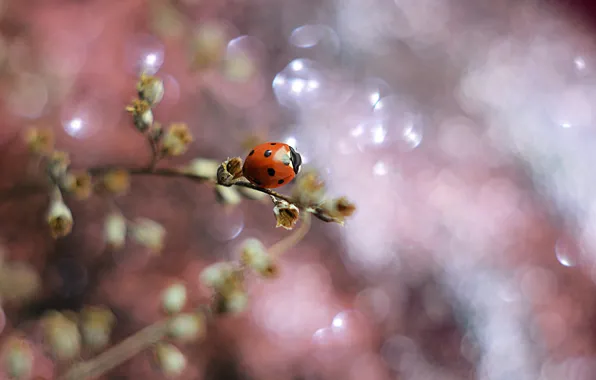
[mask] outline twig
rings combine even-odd
[[[57,378],[57,380],[90,380],[98,377],[128,360],[149,347],[157,343],[166,335],[168,320],[162,320],[151,325],[143,329],[92,359],[75,365],[65,373]]]
[[[175,177],[184,178],[198,182],[211,182],[217,184],[215,180],[211,178],[197,176],[193,174],[176,169],[161,168],[152,170],[144,169],[128,169],[128,172],[132,175],[151,175],[167,177]],[[249,182],[240,180],[235,182],[231,186],[238,186],[252,189],[266,194],[285,201],[298,207],[304,209],[301,205],[292,198],[272,190],[260,187]],[[326,222],[334,222],[339,223],[339,221],[327,214],[327,213],[322,207],[314,207],[307,210],[320,220]],[[108,170],[107,168],[96,168],[89,171],[92,174],[99,174]]]

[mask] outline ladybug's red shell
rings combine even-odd
[[[300,155],[291,147],[285,143],[277,142],[268,142],[257,146],[249,153],[244,162],[243,169],[243,175],[247,180],[256,185],[265,188],[276,188],[284,185],[288,183],[293,179],[300,169],[301,159]]]

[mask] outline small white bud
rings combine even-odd
[[[99,351],[105,348],[109,342],[112,329],[115,322],[115,315],[108,309],[100,307],[86,307],[82,310],[81,315],[80,328],[84,344],[93,351]]]
[[[220,165],[220,163],[214,160],[204,159],[199,158],[190,162],[187,166],[183,168],[183,173],[203,178],[215,179],[217,175],[217,171]]]
[[[122,214],[116,212],[107,216],[105,223],[104,232],[106,243],[111,247],[115,249],[121,248],[125,243],[126,236],[127,230],[127,225],[126,220]]]
[[[44,319],[43,328],[45,341],[54,357],[60,360],[69,360],[78,356],[81,349],[81,337],[76,323],[58,312],[54,312]]]
[[[195,340],[203,336],[205,329],[204,322],[205,324],[204,318],[202,314],[184,313],[176,316],[169,321],[168,332],[171,337],[180,341],[186,342]]]
[[[163,248],[164,241],[166,232],[163,226],[152,220],[144,218],[137,218],[131,229],[131,233],[136,242],[151,249],[155,253],[159,253]]]
[[[167,343],[157,343],[155,351],[158,364],[166,377],[176,377],[182,374],[186,367],[187,361],[183,353],[179,349],[172,345]]]
[[[29,379],[32,372],[34,356],[31,347],[27,341],[18,337],[10,337],[4,344],[2,351],[2,359],[3,365],[9,377],[15,379]]]
[[[215,188],[216,192],[216,196],[219,202],[223,204],[231,205],[235,205],[239,204],[242,200],[242,198],[236,189],[232,187],[228,187],[219,185],[216,185]]]
[[[200,282],[209,287],[217,289],[224,285],[226,281],[233,273],[235,269],[232,263],[226,262],[219,262],[211,265],[203,269],[199,276]]]
[[[183,284],[180,283],[169,286],[163,293],[162,298],[162,305],[165,311],[172,314],[180,312],[185,305],[187,300],[187,292],[186,288]]]
[[[235,314],[243,312],[246,308],[248,304],[248,296],[244,291],[238,290],[227,295],[225,299],[225,303],[226,311],[230,313]]]
[[[273,277],[277,272],[277,268],[271,257],[268,253],[266,247],[257,239],[251,238],[244,241],[242,248],[241,259],[245,264],[264,277]]]

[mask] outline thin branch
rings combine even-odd
[[[143,329],[131,336],[94,358],[84,362],[79,363],[75,365],[65,373],[57,378],[57,380],[80,380],[82,379],[91,380],[100,376],[110,370],[127,361],[142,351],[159,342],[167,334],[167,326],[168,320],[162,320],[151,325]]]
[[[132,175],[150,175],[168,177],[174,177],[185,178],[197,182],[210,182],[217,184],[215,180],[211,178],[197,176],[193,174],[176,169],[161,168],[152,170],[146,169],[128,169],[128,172]],[[263,188],[246,181],[240,180],[234,182],[231,186],[238,186],[252,189],[285,201],[298,207],[304,209],[300,204],[290,197],[269,189]],[[321,207],[314,207],[305,211],[311,213],[320,220],[326,222],[334,222],[339,223],[339,221],[331,216]],[[107,168],[96,168],[89,171],[92,174],[99,174],[111,169]],[[225,187],[226,185],[218,184]]]

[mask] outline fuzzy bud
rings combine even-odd
[[[143,73],[140,77],[137,87],[138,94],[141,99],[147,101],[148,104],[153,107],[162,100],[164,93],[164,86],[163,82],[160,78],[153,76],[147,75]]]
[[[158,365],[166,377],[176,377],[182,374],[186,367],[187,361],[182,352],[172,344],[164,343],[158,343],[155,349],[155,353]]]
[[[50,228],[50,231],[53,238],[58,238],[66,236],[71,233],[74,221],[70,210],[63,201],[58,189],[55,193],[56,193],[50,203],[49,209],[47,213],[47,222]]]
[[[220,166],[219,162],[212,160],[199,158],[194,160],[193,160],[186,166],[182,170],[183,173],[194,176],[207,179],[215,179],[217,176],[218,167]]]
[[[276,227],[282,227],[288,230],[293,229],[299,218],[299,209],[295,206],[283,200],[275,200],[274,205],[274,214],[276,218]]]
[[[227,44],[227,38],[224,29],[219,25],[213,23],[202,25],[197,31],[192,41],[192,45],[191,49],[192,53],[192,65],[197,69],[204,69],[212,67],[220,63],[224,57]]]
[[[183,154],[187,151],[188,147],[193,141],[193,137],[186,123],[175,123],[170,125],[163,138],[162,143],[162,154],[169,156],[179,156]]]
[[[92,183],[91,176],[86,172],[72,172],[66,174],[62,183],[63,188],[68,192],[73,194],[79,200],[84,200],[90,197],[92,190]]]
[[[144,218],[137,218],[131,228],[131,234],[134,240],[138,243],[151,249],[153,253],[160,253],[163,247],[166,231],[162,225],[152,220]]]
[[[29,342],[23,338],[16,336],[14,336],[9,338],[4,342],[1,355],[3,366],[9,378],[21,380],[30,379],[33,368],[34,354]]]
[[[248,304],[248,296],[245,291],[239,289],[231,292],[227,294],[218,294],[216,298],[216,312],[219,314],[237,314],[243,312],[246,308]]]
[[[168,332],[169,336],[181,342],[190,342],[202,338],[205,332],[205,320],[203,314],[197,313],[184,313],[174,316],[168,323]]]
[[[256,66],[254,60],[244,53],[236,53],[224,59],[223,72],[225,78],[233,82],[243,83],[248,81],[255,76],[256,71]]]
[[[151,106],[146,100],[134,99],[132,104],[126,107],[126,111],[132,114],[135,126],[139,131],[144,132],[152,126],[154,120],[152,111],[151,110]]]
[[[334,218],[340,223],[344,222],[345,218],[352,216],[356,209],[356,206],[352,203],[345,197],[342,197],[334,199],[328,200],[323,204],[323,208],[330,216]]]
[[[108,345],[113,327],[116,320],[114,314],[109,309],[105,308],[92,306],[93,307],[85,307],[81,313],[80,328],[82,335],[83,342],[87,347],[96,352],[102,350]]]
[[[242,202],[242,198],[236,189],[232,187],[228,187],[220,185],[215,185],[216,200],[221,204],[234,206]]]
[[[103,175],[102,182],[104,189],[111,193],[120,195],[125,193],[129,191],[130,185],[130,176],[128,171],[120,169],[121,170],[111,170]]]
[[[42,322],[43,326],[44,340],[51,352],[53,356],[59,360],[69,360],[73,359],[79,355],[81,348],[81,337],[76,323],[58,312],[52,312],[44,318]]]
[[[244,241],[242,245],[241,255],[241,259],[244,264],[251,268],[260,275],[264,277],[269,278],[276,276],[278,272],[278,268],[262,243],[257,239],[251,238]]]
[[[37,154],[45,155],[49,154],[53,151],[54,147],[54,135],[52,130],[46,128],[42,129],[36,128],[31,128],[26,131],[25,136],[25,142],[30,152]]]
[[[233,263],[229,262],[218,262],[204,268],[199,277],[200,282],[206,286],[217,289],[222,287],[227,280],[227,279],[231,277],[236,269]]]
[[[186,303],[187,299],[187,291],[185,286],[181,283],[177,283],[170,286],[163,292],[162,297],[162,305],[164,309],[167,313],[174,314],[180,312],[184,307]]]
[[[109,247],[113,249],[119,249],[123,247],[125,243],[126,239],[127,229],[127,222],[124,216],[117,212],[113,212],[107,216],[105,221],[104,228],[104,236],[105,240]]]
[[[234,181],[242,176],[243,164],[242,159],[238,157],[234,157],[227,160],[222,163],[218,169],[217,174],[217,178],[218,184],[225,186],[231,186],[234,182]]]
[[[316,171],[312,170],[304,172],[296,178],[296,184],[293,189],[292,197],[297,200],[300,205],[304,207],[311,207],[320,205],[324,200],[326,192],[325,185]]]

